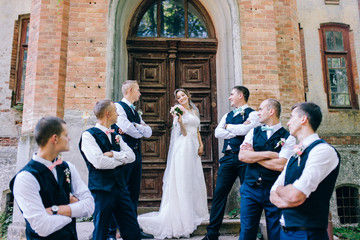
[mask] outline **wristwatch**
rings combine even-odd
[[[51,209],[53,213],[53,215],[56,215],[59,209],[59,207],[57,205],[53,205],[51,208]]]

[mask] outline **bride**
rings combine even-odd
[[[178,114],[174,117],[166,169],[164,174],[163,183],[163,193],[159,212],[154,212],[143,214],[138,217],[138,221],[144,232],[153,234],[156,239],[187,237],[200,225],[203,220],[207,220],[209,216],[208,212],[206,188],[204,176],[200,156],[203,152],[203,146],[199,130],[200,122],[198,110],[194,104],[190,101],[190,95],[186,89],[176,89],[174,94],[178,103],[185,109],[182,115]]]

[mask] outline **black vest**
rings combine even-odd
[[[40,191],[39,193],[43,204],[45,208],[50,207],[54,205],[66,205],[70,203],[69,195],[71,191],[70,184],[66,181],[65,168],[70,170],[68,165],[65,161],[61,164],[56,166],[56,169],[58,181],[57,182],[52,172],[44,165],[36,161],[32,160],[18,172],[27,171],[31,173],[37,180],[40,186]],[[26,224],[26,235],[27,239],[35,239],[62,240],[66,239],[73,240],[77,240],[76,225],[76,220],[74,217],[70,223],[61,229],[53,233],[46,237],[40,237],[31,227],[28,221],[25,218]],[[10,189],[13,193],[13,187],[16,176],[10,181]],[[69,176],[71,180],[71,176],[69,175]]]
[[[240,113],[238,114],[234,117],[234,112],[232,111],[227,114],[226,120],[226,124],[243,124],[248,118],[250,113],[255,110],[250,108],[246,108],[244,111],[244,113],[242,116]],[[228,145],[229,146],[231,147],[231,151],[235,152],[239,152],[240,148],[240,146],[242,143],[245,137],[246,136],[237,136],[235,137],[230,139],[226,139],[224,140],[224,144],[222,152],[224,153],[227,149]]]
[[[91,191],[96,190],[111,191],[115,184],[121,188],[125,187],[123,172],[123,167],[119,166],[114,169],[96,169],[87,159],[85,155],[81,149],[82,138],[81,137],[79,144],[80,151],[85,161],[88,168],[89,172],[88,186]],[[112,144],[110,142],[106,134],[98,128],[94,127],[87,130],[95,139],[102,152],[108,152],[112,150],[116,151],[120,151],[120,145],[116,143],[115,136],[119,134],[111,132]]]
[[[286,227],[294,227],[317,228],[327,229],[328,224],[328,219],[330,199],[334,189],[335,183],[339,172],[340,160],[340,155],[336,150],[339,160],[337,167],[320,183],[315,191],[311,193],[304,203],[298,207],[281,209],[285,222]],[[321,143],[327,143],[320,138],[305,149],[301,156],[300,166],[298,166],[298,159],[293,156],[290,158],[285,175],[285,186],[294,183],[302,174],[310,152],[315,146]]]
[[[266,131],[262,131],[261,126],[254,128],[253,143],[253,147],[254,151],[270,151],[280,153],[282,146],[276,147],[279,141],[283,138],[287,139],[290,135],[289,132],[282,127],[277,131],[267,140],[267,135]],[[264,167],[257,163],[247,164],[245,178],[244,182],[251,186],[256,183],[257,179],[262,178],[262,185],[267,187],[271,187],[281,172],[268,169]]]
[[[116,102],[121,105],[126,113],[127,117],[130,122],[140,124],[141,122],[140,117],[137,111],[131,109],[125,102],[119,101],[120,102]],[[138,149],[141,152],[140,146],[141,147],[140,141],[140,137],[139,139],[131,137],[130,135],[125,134],[121,134],[122,138],[124,141],[124,142],[128,144],[128,146],[134,150]],[[115,124],[114,124],[110,127],[116,131],[118,131],[118,126]]]

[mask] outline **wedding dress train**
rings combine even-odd
[[[182,117],[184,125],[187,132],[186,136],[181,135],[177,121],[175,118],[174,123],[166,168],[163,180],[163,193],[159,212],[154,212],[143,214],[138,217],[138,221],[144,232],[153,234],[156,239],[187,237],[196,230],[197,226],[204,220],[209,218],[207,202],[207,197],[205,181],[200,157],[198,153],[199,144],[197,134],[197,130],[200,124],[200,120],[194,113],[186,111]]]

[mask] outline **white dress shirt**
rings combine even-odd
[[[286,140],[279,153],[279,158],[283,158],[288,159],[294,154],[294,146],[296,142],[296,139],[291,134]],[[252,145],[253,147],[253,143],[254,129],[251,129],[247,135],[246,135],[244,140],[242,144],[248,143]],[[278,124],[271,126],[274,130],[274,131],[269,130],[265,131],[267,132],[267,137],[268,139],[277,131],[282,127],[281,123],[278,123]]]
[[[103,152],[97,143],[95,139],[88,131],[84,131],[82,135],[82,139],[81,148],[87,159],[96,169],[113,169],[121,165],[134,162],[135,160],[135,155],[131,148],[123,141],[121,137],[119,142],[120,148],[120,152],[112,151],[114,156],[110,157],[104,156]],[[103,126],[98,123],[94,126],[102,130],[105,134],[109,129]],[[111,144],[111,135],[109,132],[107,135]]]
[[[311,193],[315,191],[320,183],[335,169],[339,162],[337,154],[333,147],[326,143],[320,143],[313,148],[310,152],[303,171],[301,176],[293,184],[294,187],[305,194],[308,199]],[[307,137],[302,141],[302,145],[304,150],[316,140],[320,139],[316,133]],[[271,190],[276,190],[277,186],[282,185],[283,187],[285,180],[285,176],[287,164],[284,169],[274,184]]]
[[[72,221],[72,217],[86,217],[92,215],[94,210],[94,200],[88,188],[84,183],[75,167],[72,163],[67,162],[71,173],[71,193],[79,200],[78,202],[69,204],[71,211],[71,217],[61,215],[49,215],[46,211],[39,193],[40,189],[40,186],[37,180],[30,172],[24,171],[18,173],[15,179],[13,189],[14,197],[20,209],[22,210],[24,218],[26,218],[33,230],[40,236],[45,237],[61,229]],[[33,160],[39,162],[48,167],[53,163],[34,154]],[[56,180],[57,180],[56,169],[55,167],[52,171]]]
[[[251,122],[248,124],[227,124],[227,127],[226,124],[226,120],[228,113],[224,115],[215,130],[215,136],[216,138],[225,139],[229,139],[233,138],[237,136],[244,136],[252,129],[260,125],[258,113],[259,112],[253,111],[249,114],[249,116],[247,120]],[[246,104],[241,107],[243,111],[244,110],[250,106]],[[233,115],[235,116],[239,114],[241,113],[239,112]],[[226,125],[226,130],[225,128]]]
[[[141,124],[136,124],[132,122],[130,122],[125,111],[122,106],[118,103],[114,103],[117,109],[118,115],[119,113],[118,119],[116,124],[123,132],[132,137],[137,139],[143,137],[149,138],[152,134],[152,130],[150,126],[146,125],[141,116],[139,114],[140,118]],[[132,105],[127,99],[123,98],[122,101],[128,105],[129,107]]]

